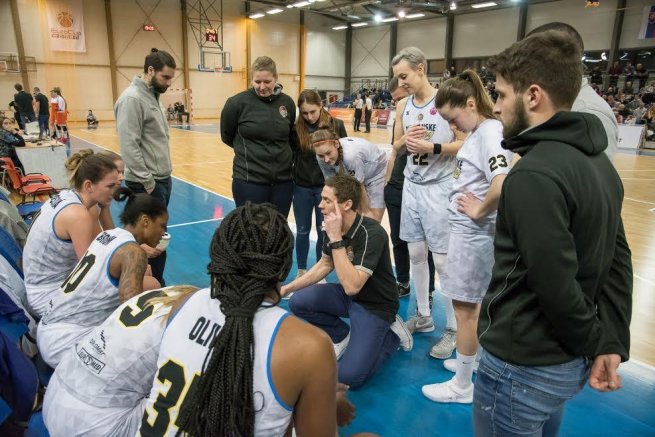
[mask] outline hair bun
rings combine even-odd
[[[151,51],[151,53],[155,53],[159,51],[157,48],[152,48]]]

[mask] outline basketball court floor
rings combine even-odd
[[[561,431],[561,436],[655,436],[655,344],[652,338],[655,327],[652,317],[655,312],[655,193],[655,157],[620,153],[615,162],[625,186],[624,219],[634,262],[634,306],[632,328],[632,360],[619,368],[625,386],[615,393],[602,394],[585,387],[581,394],[568,403]],[[172,127],[170,144],[175,178],[169,209],[169,232],[172,236],[166,270],[167,284],[191,284],[202,287],[210,285],[206,271],[209,244],[214,231],[224,216],[235,208],[231,196],[231,175],[232,151],[219,140],[218,122]],[[421,385],[448,380],[453,375],[444,370],[440,360],[429,358],[428,351],[444,327],[443,310],[437,306],[434,312],[437,328],[436,332],[415,335],[414,349],[410,352],[398,351],[364,387],[350,393],[350,398],[357,408],[357,416],[351,426],[340,431],[344,437],[364,430],[384,436],[423,435],[436,436],[472,436],[471,405],[434,404],[421,395]],[[104,123],[98,130],[72,127],[72,150],[90,147],[120,151],[114,124]],[[390,131],[374,128],[371,134],[357,133],[384,148],[388,147]],[[406,318],[415,312],[414,293],[410,297],[401,299],[400,315]],[[310,247],[309,262],[314,263],[314,250]],[[295,264],[288,279],[296,277]],[[112,213],[117,216],[118,206]],[[289,218],[293,229],[293,217]]]

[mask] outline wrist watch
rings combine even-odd
[[[339,241],[332,242],[327,245],[333,250],[346,247],[346,243],[342,240],[337,240]]]

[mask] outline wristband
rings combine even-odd
[[[333,250],[346,247],[346,243],[342,240],[340,240],[328,244],[329,248]]]
[[[434,143],[436,144],[433,144],[433,154],[438,155],[436,154],[440,154],[442,149],[442,145],[438,143]]]

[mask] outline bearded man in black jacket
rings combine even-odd
[[[622,386],[616,368],[629,357],[629,328],[632,300],[632,274],[631,255],[625,236],[621,215],[623,188],[620,178],[604,152],[608,140],[597,116],[569,111],[578,93],[582,74],[579,47],[566,33],[547,31],[521,40],[489,60],[487,66],[497,74],[496,88],[498,96],[494,111],[504,125],[504,146],[522,157],[509,173],[503,185],[498,210],[495,244],[495,263],[489,288],[482,304],[478,333],[483,350],[474,393],[474,426],[477,435],[556,435],[560,425],[565,401],[576,395],[588,380],[592,388],[602,391],[616,391]]]

